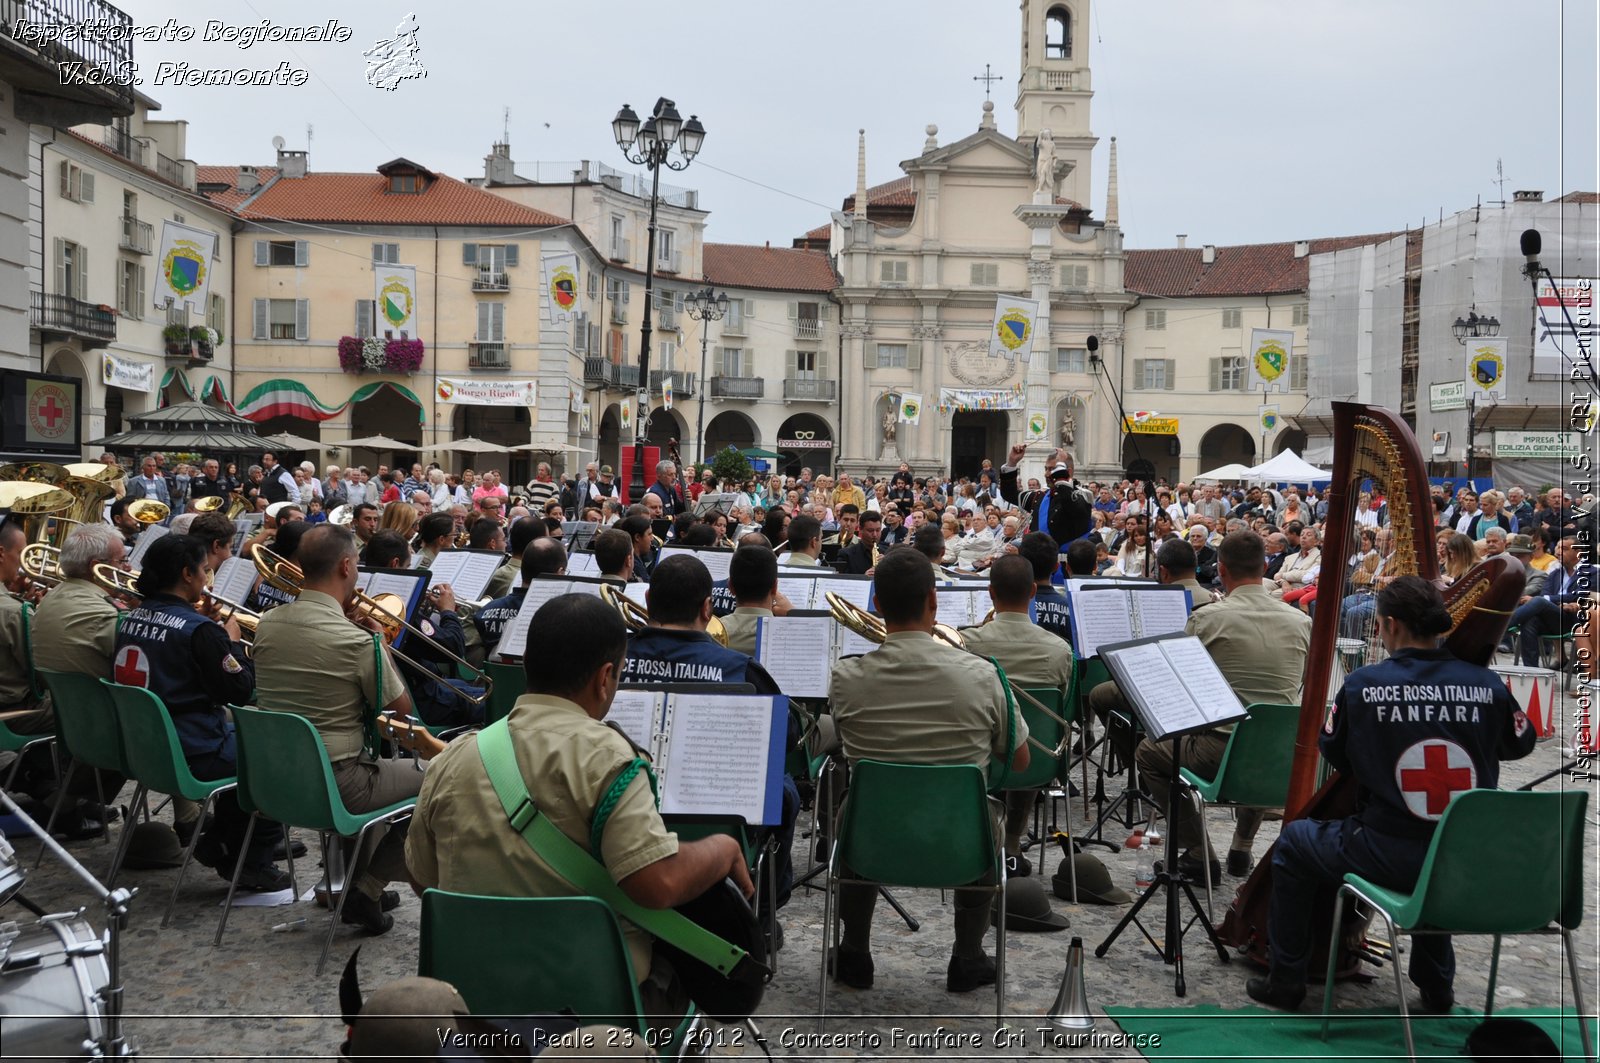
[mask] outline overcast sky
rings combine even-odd
[[[455,176],[476,177],[510,107],[510,141],[521,172],[532,177],[537,162],[591,159],[625,167],[608,125],[623,101],[643,112],[664,94],[708,129],[704,152],[689,170],[662,179],[701,191],[713,241],[783,245],[826,218],[854,188],[856,129],[866,127],[870,183],[900,177],[899,161],[920,153],[928,122],[945,144],[976,129],[984,93],[972,78],[992,63],[998,126],[1014,135],[1020,16],[1017,0],[924,0],[917,4],[831,0],[794,4],[702,0],[698,3],[386,0],[349,2],[121,0],[137,25],[175,19],[198,30],[194,42],[135,44],[144,92],[160,101],[164,118],[189,120],[189,155],[201,163],[271,163],[274,134],[303,149],[310,123],[312,170],[368,170],[399,154]],[[1090,207],[1103,216],[1107,138],[1118,137],[1121,217],[1131,247],[1170,246],[1180,231],[1198,243],[1227,244],[1388,231],[1501,197],[1495,166],[1504,164],[1504,191],[1597,189],[1597,30],[1595,0],[1211,0],[1097,0],[1091,14],[1092,130],[1098,137]],[[273,68],[281,61],[313,71],[304,87],[182,87],[155,84],[158,62]],[[426,78],[385,92],[366,84],[363,52],[408,14],[415,11]],[[345,44],[201,44],[205,22],[311,24],[332,10],[354,33]]]

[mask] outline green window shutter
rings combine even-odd
[[[519,245],[515,243],[505,245],[504,256],[504,262],[507,267],[516,267],[519,263]]]
[[[1175,375],[1175,359],[1167,359],[1165,362],[1165,390],[1175,390],[1176,386]]]
[[[914,340],[907,345],[906,368],[919,371],[922,367],[922,345],[920,341]]]
[[[1211,358],[1209,368],[1209,390],[1214,393],[1222,390],[1222,358]]]
[[[267,240],[256,240],[254,243],[254,264],[259,267],[264,267],[269,265],[270,259],[269,245]]]
[[[295,240],[295,263],[296,267],[306,267],[309,263],[308,242],[303,240]]]
[[[475,243],[463,243],[463,264],[470,266],[476,265],[478,256],[478,245]]]
[[[260,297],[252,300],[253,329],[252,334],[254,339],[266,339],[268,335],[268,300]]]
[[[309,333],[309,299],[296,299],[295,304],[295,338],[302,341],[308,339]]]

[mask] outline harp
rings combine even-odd
[[[1353,812],[1357,795],[1354,782],[1336,774],[1319,788],[1319,731],[1343,668],[1340,658],[1341,607],[1347,593],[1347,561],[1357,540],[1354,516],[1363,486],[1368,483],[1385,494],[1394,546],[1383,566],[1384,576],[1415,575],[1432,581],[1439,576],[1433,509],[1421,451],[1409,427],[1390,410],[1361,404],[1332,403],[1335,447],[1323,544],[1324,565],[1319,584],[1285,812],[1286,821],[1303,817],[1340,818]],[[1443,592],[1453,625],[1443,644],[1456,657],[1487,666],[1525,583],[1522,564],[1507,554],[1483,560]],[[1266,930],[1271,888],[1271,859],[1263,858],[1239,891],[1219,930],[1221,938],[1266,964]],[[1319,914],[1324,931],[1312,939],[1325,945],[1331,911]],[[1327,962],[1325,956],[1311,960],[1313,965]]]

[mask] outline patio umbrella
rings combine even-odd
[[[1212,470],[1201,473],[1193,478],[1197,481],[1231,481],[1245,479],[1250,472],[1249,467],[1241,463],[1230,463]]]
[[[416,445],[391,438],[381,434],[351,439],[327,441],[327,445],[336,447],[368,449],[376,451],[408,451],[418,449]]]
[[[296,451],[313,451],[320,450],[325,444],[321,441],[311,439],[288,432],[283,432],[274,435],[262,437],[262,442],[283,450]]]
[[[561,442],[534,442],[508,449],[516,451],[522,451],[538,453],[582,453],[585,448]]]
[[[774,460],[778,459],[782,456],[770,450],[752,447],[742,449],[738,452],[749,458],[754,458]]]
[[[509,449],[503,444],[495,443],[468,436],[429,449],[460,452],[473,454],[496,453],[502,453]]]

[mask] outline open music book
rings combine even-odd
[[[783,617],[762,617],[757,620],[756,658],[789,697],[828,698],[833,664],[839,655],[838,633],[841,629],[826,610],[796,610]]]
[[[159,524],[152,524],[145,527],[143,531],[138,535],[133,550],[127,556],[128,567],[135,572],[142,568],[142,562],[146,552],[155,541],[170,533],[170,527]]]
[[[459,602],[474,602],[480,599],[494,573],[504,561],[504,554],[489,550],[453,549],[440,552],[430,564],[433,585],[450,584]]]
[[[662,547],[660,553],[660,561],[681,554],[691,556],[701,561],[710,573],[713,581],[726,580],[733,553],[731,549],[704,547],[691,547],[669,544]]]
[[[211,592],[214,597],[239,605],[247,605],[258,575],[252,560],[240,557],[232,557],[225,561],[216,570]]]
[[[398,568],[373,568],[362,566],[358,568],[357,589],[373,598],[384,593],[398,595],[405,603],[403,610],[397,610],[401,617],[410,620],[425,594],[431,578],[430,571]],[[397,649],[402,649],[410,633],[403,628],[392,644]]]
[[[1158,739],[1212,728],[1245,718],[1248,713],[1197,636],[1165,635],[1100,646],[1098,652],[1120,689],[1145,726],[1151,738]]]
[[[569,576],[538,576],[530,582],[517,614],[505,628],[493,659],[502,661],[510,659],[519,660],[524,654],[528,628],[533,616],[542,605],[563,594],[576,593],[599,595],[602,581],[597,578]]]
[[[973,586],[976,581],[954,583],[942,583],[936,586],[937,613],[935,621],[958,629],[981,623],[992,605],[986,581]]]
[[[1118,583],[1087,583],[1068,586],[1074,650],[1079,658],[1097,657],[1102,645],[1180,632],[1184,629],[1189,613],[1189,600],[1186,590],[1179,586],[1125,581]]]
[[[737,694],[681,693],[625,688],[617,692],[605,721],[615,723],[640,747],[650,754],[659,785],[660,811],[666,815],[739,815],[750,825],[777,825],[781,819],[782,783],[788,708],[787,697]]]
[[[826,609],[825,593],[829,591],[840,593],[854,600],[862,594],[870,594],[871,581],[869,577],[842,575],[831,569],[779,565],[778,573],[778,591],[788,598],[794,610]],[[843,587],[847,583],[858,583],[865,591]]]

